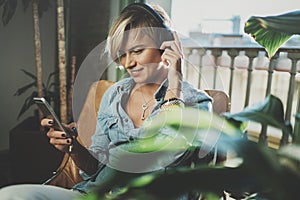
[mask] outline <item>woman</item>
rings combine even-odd
[[[145,166],[141,168],[135,168],[135,163],[131,163],[129,169],[127,164],[114,166],[110,152],[112,146],[141,137],[145,120],[150,119],[171,106],[192,106],[200,109],[211,110],[211,98],[203,92],[196,89],[182,79],[182,72],[181,72],[183,57],[181,45],[177,34],[169,29],[170,21],[164,10],[157,6],[151,7],[145,4],[134,3],[124,9],[109,31],[107,49],[113,60],[123,66],[129,74],[129,78],[124,79],[111,86],[103,96],[98,116],[96,131],[93,137],[92,144],[89,150],[70,138],[66,137],[66,133],[51,129],[52,119],[45,119],[41,121],[42,126],[50,128],[47,134],[51,143],[59,150],[70,153],[72,158],[80,169],[88,176],[87,180],[74,186],[73,190],[68,190],[52,186],[42,185],[23,185],[10,187],[0,190],[0,196],[8,195],[12,198],[12,193],[16,196],[20,195],[23,199],[32,199],[36,198],[43,199],[72,199],[79,195],[90,192],[92,187],[104,180],[110,169],[107,165],[113,166],[122,171],[141,172],[150,171],[154,169],[143,170]],[[177,155],[172,155],[159,167],[165,167],[177,159]],[[172,134],[167,130],[161,130],[161,134]],[[66,126],[74,131],[74,123]]]

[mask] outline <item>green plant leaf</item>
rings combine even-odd
[[[162,113],[158,117],[146,122],[146,131],[145,135],[150,137],[142,141],[133,144],[147,146],[141,149],[137,146],[124,146],[134,151],[141,152],[157,149],[148,149],[148,140],[144,145],[143,142],[156,136],[158,131],[163,127],[170,127],[178,133],[182,134],[184,138],[169,136],[173,139],[183,140],[184,145],[190,136],[186,131],[192,131],[192,134],[204,134],[200,130],[220,131],[226,140],[218,139],[218,146],[225,143],[231,147],[243,161],[241,164],[234,167],[198,165],[194,168],[184,167],[169,168],[167,171],[161,170],[143,175],[144,174],[131,174],[114,170],[108,178],[98,186],[92,195],[97,194],[97,199],[142,199],[146,200],[163,199],[174,199],[179,196],[191,192],[198,192],[203,193],[210,192],[213,194],[211,198],[215,198],[225,190],[238,195],[244,192],[254,192],[255,195],[261,192],[270,191],[266,195],[272,199],[294,199],[298,194],[298,184],[300,180],[299,169],[294,167],[300,165],[282,164],[282,157],[299,162],[299,158],[295,157],[294,153],[299,153],[299,147],[291,152],[278,154],[264,146],[258,145],[255,143],[241,139],[241,132],[228,123],[224,123],[224,119],[206,112],[192,109],[180,109]],[[277,97],[271,95],[263,101],[250,107],[245,108],[244,111],[234,114],[230,114],[226,113],[227,120],[246,121],[252,120],[284,129],[289,130],[292,128],[286,125],[283,116],[283,106],[281,102]],[[177,150],[178,146],[174,146],[169,150]],[[202,143],[206,142],[203,137],[199,137]],[[186,143],[192,146],[198,143]],[[297,170],[291,170],[291,167]],[[254,197],[251,194],[249,198]]]
[[[300,146],[295,144],[290,144],[292,145],[286,145],[280,148],[277,153],[279,157],[279,160],[280,164],[288,169],[296,175],[300,177],[299,164],[300,166]]]
[[[273,30],[279,32],[283,32],[287,34],[300,34],[300,29],[299,25],[300,21],[300,10],[296,11],[295,11],[275,16],[259,17],[257,17],[258,20],[259,18],[261,23],[260,26],[262,27]]]
[[[9,20],[10,21],[16,10],[17,4],[17,0],[8,0],[4,3],[3,7],[2,20],[2,22],[4,26],[8,24]]]
[[[195,139],[198,139],[201,134],[208,134],[210,130],[212,132],[222,133],[227,135],[231,137],[236,137],[241,138],[241,133],[235,127],[228,123],[225,119],[218,116],[209,112],[196,109],[192,108],[187,108],[183,109],[179,108],[180,109],[174,109],[170,111],[166,111],[160,114],[154,118],[146,121],[145,124],[142,137],[137,140],[121,145],[120,149],[121,148],[127,151],[138,153],[152,152],[163,148],[166,150],[177,150],[184,149],[196,145],[191,142]],[[160,129],[165,127],[169,127],[176,133],[168,135],[159,134]],[[203,132],[200,130],[206,130]]]
[[[128,160],[127,154],[122,154],[122,152],[144,153],[151,152],[175,152],[180,151],[180,152],[192,150],[198,145],[205,144],[209,146],[211,141],[207,140],[206,136],[214,138],[215,137],[217,138],[214,144],[218,143],[218,148],[220,144],[226,146],[236,140],[242,139],[242,133],[223,118],[206,111],[204,111],[197,109],[189,108],[181,109],[179,108],[163,112],[154,118],[146,121],[144,131],[141,139],[134,140],[131,142],[118,145],[113,149],[120,149],[119,159],[114,163],[109,162],[109,167],[121,164],[123,159]],[[130,187],[142,187],[151,181],[151,174],[150,176],[142,177],[131,183]],[[128,195],[127,190],[127,186],[126,186],[120,190],[117,189],[118,193],[109,194],[105,194],[106,199],[117,199],[121,196]],[[130,178],[122,172],[117,171],[115,176],[120,184],[125,183],[133,178],[141,174],[135,174]],[[176,133],[168,135],[159,134],[159,130],[166,127],[170,128],[170,131]],[[147,163],[147,166],[154,166],[157,164],[157,160],[164,160],[163,154],[159,154],[161,157],[152,160]],[[111,182],[102,183],[104,190],[108,188],[114,187],[113,178],[112,178]],[[140,193],[138,191],[134,195],[135,199],[139,194],[143,196],[144,192]],[[150,193],[148,193],[149,199],[158,199],[156,198],[149,197]],[[148,198],[144,194],[144,198]],[[220,133],[220,137],[217,137],[215,135],[219,136]],[[158,164],[162,164],[159,161]]]
[[[46,99],[48,102],[52,102],[58,100],[59,93],[55,92],[53,86],[55,86],[55,82],[49,82],[53,79],[50,78],[54,76],[57,74],[57,71],[56,71],[49,74],[47,80],[47,84],[42,83],[43,91],[43,95]],[[23,86],[17,90],[14,94],[14,96],[19,96],[23,94],[29,90],[29,89],[38,87],[37,86],[37,80],[36,75],[26,70],[22,69],[20,70],[27,76],[29,77],[34,81],[30,83]],[[19,113],[17,118],[19,119],[33,104],[32,98],[37,96],[37,91],[33,91],[30,96],[26,98],[24,103]],[[53,88],[53,91],[50,90]]]
[[[14,96],[19,96],[26,92],[27,90],[31,88],[36,86],[37,83],[35,82],[37,81],[30,83],[18,89],[14,94]]]
[[[246,107],[243,111],[236,113],[225,113],[224,115],[229,121],[232,120],[243,122],[246,121],[252,121],[260,123],[263,125],[270,125],[274,127],[278,128],[290,134],[292,133],[292,129],[291,125],[286,123],[283,117],[284,117],[284,112],[283,105],[280,99],[277,97],[273,95],[269,95],[266,99],[261,102],[255,104],[251,106]]]
[[[97,195],[94,193],[90,193],[86,195],[83,195],[83,197],[79,197],[74,200],[99,200]]]
[[[37,92],[35,90],[30,96],[26,98],[24,103],[17,117],[18,120],[33,104],[34,106],[33,98],[37,96]]]
[[[58,75],[58,70],[55,71],[51,73],[50,73],[48,77],[45,85],[47,86],[44,86],[48,89],[52,89],[50,88],[57,83],[54,82],[50,83],[52,82],[50,82],[53,77],[57,75]]]
[[[6,0],[0,0],[0,7],[4,4]]]
[[[122,192],[108,193],[103,192],[103,190],[97,190],[100,199],[149,199],[153,200],[158,199],[167,199],[165,200],[177,199],[179,196],[193,192],[202,193],[211,192],[220,196],[226,186],[237,191],[241,191],[244,186],[240,183],[249,177],[245,172],[243,168],[232,168],[220,167],[201,166],[194,168],[185,167],[167,170],[166,172],[160,171],[130,179],[125,186],[121,188]],[[137,184],[140,180],[146,178],[150,180],[148,182],[141,185]],[[126,192],[122,191],[126,188]],[[118,174],[116,174],[117,179]]]
[[[151,173],[143,175],[143,174],[133,176],[125,175],[125,172],[115,171],[109,181],[105,182],[98,186],[96,191],[99,199],[171,199],[175,199],[179,196],[191,192],[195,192],[202,193],[211,192],[220,196],[224,190],[233,191],[237,194],[240,194],[251,189],[256,189],[260,188],[259,182],[256,176],[253,176],[253,172],[258,173],[261,177],[262,169],[259,174],[257,170],[249,165],[249,168],[242,165],[233,168],[219,165],[215,166],[209,166],[205,164],[197,166],[194,168],[187,166],[184,167],[170,168],[167,171],[161,170]],[[259,160],[261,164],[265,164],[265,168],[269,167],[270,159],[262,156],[263,154],[263,148],[258,148],[251,152],[251,148],[256,147],[251,143],[245,140],[238,140],[244,142],[238,143],[236,150],[241,150],[242,156],[246,155],[250,157],[248,163],[256,159],[266,159],[264,160]],[[233,139],[232,144],[236,143],[236,139]],[[273,170],[267,173],[273,175]],[[112,189],[115,192],[107,192]]]
[[[0,7],[3,7],[2,20],[2,22],[4,26],[7,25],[12,18],[16,10],[17,5],[18,1],[16,0],[0,0]],[[42,17],[43,13],[50,9],[51,8],[53,1],[49,0],[41,0],[43,1],[38,1],[38,9],[39,17]],[[32,0],[22,0],[23,10],[25,11],[28,9],[29,5],[33,3]]]
[[[32,3],[32,0],[22,0],[23,8],[24,11],[26,11],[29,6],[30,3]]]
[[[45,0],[41,1],[38,1],[38,7],[39,17],[42,17],[43,13],[46,12],[50,7],[51,9],[51,2],[53,1],[49,0]]]
[[[38,80],[37,79],[36,75],[23,69],[21,69],[21,71],[34,80]]]
[[[236,197],[246,192],[264,193],[268,191],[269,199],[293,199],[298,193],[298,183],[300,180],[299,172],[294,172],[280,162],[282,155],[277,155],[275,151],[272,151],[265,146],[261,146],[246,140],[234,141],[241,157],[245,161],[240,165],[236,167],[214,166],[201,165],[194,168],[186,167],[169,168],[167,171],[157,171],[149,174],[133,175],[129,175],[123,172],[118,171],[114,171],[108,180],[99,185],[92,195],[97,194],[97,199],[176,199],[176,197],[189,192],[195,192],[204,193],[211,192],[219,196],[224,190],[228,191]],[[295,153],[299,152],[299,150],[292,152]],[[236,198],[240,200],[245,198]],[[290,184],[282,184],[284,183],[292,183]],[[107,192],[111,190],[115,192]]]
[[[127,171],[145,172],[160,169],[164,166],[175,166],[188,161],[191,157],[196,149],[198,148],[201,155],[198,156],[204,157],[218,145],[218,149],[220,153],[225,151],[229,143],[229,140],[233,141],[233,138],[237,139],[241,139],[242,133],[224,119],[212,113],[194,108],[176,109],[175,108],[169,111],[164,111],[152,119],[148,119],[145,123],[143,133],[139,135],[139,138],[129,142],[114,145],[110,145],[109,153],[110,157],[108,165],[113,168],[119,169],[122,165],[122,170]],[[141,158],[145,160],[133,168],[131,163]],[[145,156],[149,156],[149,159],[145,159]],[[164,131],[160,132],[163,129],[168,129]],[[173,160],[175,158],[180,158],[180,159]],[[222,141],[222,145],[218,144]]]
[[[295,11],[280,15],[263,17],[255,16],[250,17],[247,21],[244,28],[245,33],[250,34],[256,41],[258,43],[264,47],[268,53],[269,58],[273,57],[277,51],[292,35],[296,34],[300,34],[300,11]]]
[[[183,109],[179,108],[168,111],[163,112],[153,119],[147,120],[145,126],[145,130],[144,135],[150,135],[157,131],[161,128],[165,126],[173,127],[176,130],[185,134],[189,134],[183,132],[185,128],[190,128],[195,131],[202,129],[213,129],[218,130],[223,133],[232,137],[240,137],[240,132],[238,132],[236,128],[229,123],[223,118],[215,114],[205,111],[188,107]]]
[[[35,75],[23,69],[20,70],[35,81],[33,82],[28,84],[18,89],[14,94],[14,96],[19,96],[23,94],[25,92],[32,87],[36,87],[37,83],[37,79]]]

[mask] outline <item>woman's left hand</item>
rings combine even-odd
[[[162,43],[160,49],[164,50],[164,51],[161,57],[162,59],[163,64],[168,67],[168,80],[169,84],[168,91],[172,90],[174,94],[172,95],[179,97],[178,95],[179,95],[178,91],[180,91],[181,87],[182,73],[182,69],[183,53],[181,44],[179,38],[178,34],[174,31],[173,34],[174,40],[170,41],[166,41]]]

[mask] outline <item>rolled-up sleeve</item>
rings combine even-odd
[[[183,86],[182,91],[183,89],[183,98],[185,102],[186,106],[187,106],[195,108],[212,112],[212,98],[204,91],[197,89],[193,87],[188,83],[185,83]]]

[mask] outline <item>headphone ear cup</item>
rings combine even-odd
[[[168,30],[169,40],[167,41],[175,40],[173,33],[169,28]]]
[[[173,33],[168,27],[166,28],[159,28],[159,36],[158,40],[160,41],[160,44],[157,45],[161,46],[162,42],[166,41],[170,41],[175,40],[174,35],[173,37]]]

